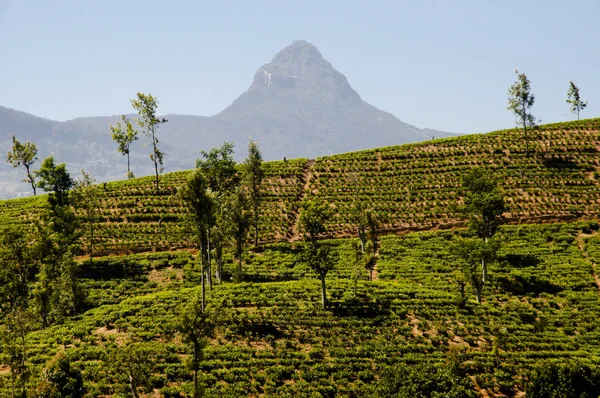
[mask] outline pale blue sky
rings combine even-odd
[[[514,80],[515,67],[529,76],[537,100],[532,112],[545,123],[571,119],[565,99],[569,80],[575,81],[589,105],[581,117],[600,117],[600,1],[504,0],[392,1],[315,1],[257,0],[253,1],[63,0],[0,0],[0,105],[59,120],[83,116],[119,114],[131,111],[129,100],[140,90],[159,97],[161,113],[212,115],[226,107],[251,84],[254,72],[294,39],[305,39],[316,45],[327,60],[346,77],[363,99],[413,125],[463,133],[482,132],[514,126],[514,119],[506,109],[507,89]]]

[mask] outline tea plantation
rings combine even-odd
[[[206,397],[272,396],[277,397],[406,397],[595,396],[600,395],[600,236],[599,148],[600,119],[540,126],[531,133],[528,157],[519,130],[509,130],[325,157],[311,161],[304,159],[265,163],[259,247],[244,250],[243,281],[235,281],[237,263],[228,248],[224,256],[223,282],[206,291],[208,307],[217,322],[200,362],[199,380]],[[185,208],[176,193],[189,171],[163,175],[161,193],[156,194],[151,177],[100,184],[101,212],[93,261],[81,256],[76,271],[85,298],[82,311],[45,328],[37,327],[26,333],[27,396],[62,396],[38,393],[54,361],[63,354],[81,375],[86,397],[128,396],[165,397],[193,396],[190,350],[177,326],[185,307],[198,295],[201,275],[197,258],[183,224]],[[476,304],[471,287],[467,283],[465,299],[460,293],[459,261],[450,248],[467,233],[464,214],[459,213],[461,177],[473,166],[482,166],[498,179],[508,207],[497,235],[501,245],[484,288],[482,304]],[[321,308],[318,275],[297,259],[300,248],[299,212],[301,201],[315,197],[325,199],[336,210],[322,242],[338,254],[335,267],[327,276],[329,307]],[[352,211],[358,202],[373,209],[382,224],[372,281],[366,268],[356,268],[354,255],[358,241]],[[0,202],[0,220],[6,224],[29,225],[46,207],[46,196]],[[143,348],[142,360],[153,364],[143,386],[132,392],[128,378],[114,363],[131,341]],[[0,358],[0,396],[12,396],[15,392],[6,352]]]

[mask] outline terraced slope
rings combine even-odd
[[[458,193],[463,175],[473,166],[480,166],[490,170],[500,180],[508,206],[507,218],[513,222],[572,219],[582,217],[596,217],[600,208],[600,168],[600,118],[585,121],[544,125],[530,133],[530,157],[526,156],[522,131],[512,129],[481,135],[475,135],[431,141],[424,143],[390,147],[320,158],[315,162],[310,189],[311,193],[335,205],[338,214],[330,226],[337,236],[355,233],[351,211],[356,199],[368,207],[372,207],[386,228],[392,231],[454,226],[462,220],[452,207],[460,198]]]
[[[301,234],[297,226],[299,204],[303,199],[322,198],[334,205],[337,213],[329,226],[334,238],[355,235],[352,208],[357,200],[376,212],[383,228],[391,232],[451,227],[463,223],[452,206],[460,199],[459,189],[462,177],[470,167],[481,166],[490,169],[501,182],[508,205],[507,220],[514,223],[543,221],[547,222],[599,217],[600,201],[600,118],[583,121],[543,125],[530,133],[530,156],[525,156],[523,133],[517,129],[363,151],[319,158],[314,161],[300,159],[283,162],[269,162],[265,164],[266,174],[260,231],[260,242],[296,241]],[[175,194],[188,172],[179,172],[163,175],[163,191],[156,196],[150,177],[106,184],[102,194],[103,217],[99,230],[97,249],[104,253],[126,253],[135,251],[166,250],[191,246],[183,232],[182,217],[183,206]],[[39,198],[0,202],[0,219],[16,214],[23,221],[31,219],[43,201]]]
[[[523,375],[540,362],[573,360],[600,366],[600,323],[600,293],[594,279],[593,261],[600,261],[596,221],[574,224],[511,226],[502,229],[504,243],[500,263],[491,268],[492,283],[485,288],[483,305],[476,305],[469,290],[470,301],[461,306],[453,273],[454,261],[447,249],[454,238],[452,232],[418,232],[382,238],[378,281],[368,282],[365,270],[355,291],[346,271],[349,262],[340,260],[340,270],[328,278],[331,306],[327,311],[320,309],[318,281],[315,274],[285,260],[292,248],[288,243],[265,247],[261,262],[253,260],[244,266],[248,275],[256,282],[217,285],[209,295],[209,302],[222,308],[221,323],[209,345],[201,369],[208,396],[366,396],[389,364],[446,363],[451,350],[460,350],[459,363],[486,396],[511,396],[523,391]],[[66,347],[78,368],[82,369],[91,396],[111,396],[127,392],[126,380],[111,372],[109,356],[130,338],[153,344],[160,370],[151,379],[156,392],[170,397],[191,389],[191,376],[184,366],[188,353],[172,328],[181,308],[197,290],[197,275],[188,252],[115,257],[83,264],[84,285],[90,293],[89,311],[64,323],[28,336],[33,375],[58,351]],[[350,240],[332,242],[343,254]],[[225,267],[232,273],[234,265],[231,261]],[[270,269],[272,280],[264,275]]]

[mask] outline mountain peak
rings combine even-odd
[[[298,40],[293,42],[275,55],[271,62],[275,64],[282,63],[286,63],[292,61],[314,62],[323,59],[321,54],[315,45],[304,40]]]
[[[263,65],[255,74],[254,80],[247,94],[252,93],[277,97],[318,98],[327,102],[345,102],[360,101],[360,96],[350,85],[345,76],[336,70],[321,54],[315,45],[303,40],[298,40],[289,45],[275,55],[270,63]]]

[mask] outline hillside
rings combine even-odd
[[[482,166],[490,170],[500,180],[508,205],[506,217],[508,223],[565,221],[586,218],[597,218],[599,214],[600,187],[598,151],[600,119],[589,119],[576,122],[541,125],[530,137],[531,156],[525,156],[522,133],[515,129],[369,150],[318,158],[314,162],[301,159],[266,163],[266,176],[260,231],[261,242],[285,242],[295,238],[299,203],[303,200],[319,196],[335,206],[336,214],[329,228],[333,233],[332,237],[355,236],[351,210],[356,198],[365,206],[376,212],[385,230],[392,232],[446,228],[461,225],[462,216],[451,207],[460,199],[457,193],[462,175],[472,166]],[[166,250],[187,245],[181,231],[182,204],[175,195],[177,186],[183,182],[188,172],[167,173],[163,178],[165,188],[159,197],[155,194],[151,177],[108,183],[102,191],[102,219],[98,233],[98,251],[121,252],[131,250]],[[21,204],[31,206],[44,199],[31,198],[5,202],[0,208],[0,217],[8,212],[23,220],[29,219],[34,213],[20,211]]]
[[[453,386],[440,397],[531,397],[532,382],[562,380],[564,389],[597,383],[595,393],[600,393],[600,300],[599,151],[600,118],[541,126],[530,135],[530,156],[525,155],[522,133],[514,129],[322,157],[314,160],[298,159],[266,163],[260,226],[261,246],[244,252],[244,281],[233,282],[236,265],[231,251],[226,250],[223,282],[207,292],[209,306],[219,309],[218,325],[201,362],[201,382],[208,397],[266,396],[363,397],[416,396],[407,386],[430,386],[430,392]],[[72,366],[81,370],[88,397],[131,396],[127,377],[112,364],[130,340],[143,345],[156,368],[149,378],[145,397],[190,397],[193,383],[188,366],[189,352],[175,326],[184,306],[199,292],[200,274],[197,257],[183,229],[183,207],[175,193],[190,171],[164,174],[161,194],[157,196],[150,176],[101,185],[102,213],[94,261],[80,259],[76,274],[87,296],[84,311],[58,324],[27,334],[32,390],[45,369],[62,350],[68,354]],[[475,304],[471,287],[467,285],[467,300],[459,298],[459,261],[449,248],[464,234],[464,216],[456,212],[461,177],[473,166],[483,166],[499,179],[508,207],[500,234],[499,260],[490,265],[490,280],[485,285],[482,305]],[[317,196],[334,205],[336,213],[324,242],[338,255],[335,268],[327,276],[330,305],[326,310],[320,307],[318,274],[297,261],[299,204]],[[385,230],[380,239],[372,281],[364,268],[357,275],[354,256],[355,232],[350,209],[356,199],[374,208]],[[38,216],[47,199],[43,196],[0,202],[1,223],[29,223]],[[9,368],[0,359],[0,395],[10,393]],[[553,364],[567,367],[573,374],[552,374]]]
[[[193,166],[200,150],[207,150],[226,141],[236,143],[238,160],[243,158],[250,137],[261,143],[264,158],[268,160],[299,157],[312,157],[344,152],[370,147],[420,141],[431,138],[453,135],[446,132],[417,128],[363,101],[344,76],[327,61],[313,44],[300,40],[293,43],[276,54],[271,61],[258,69],[249,88],[217,115],[203,116],[170,114],[164,116],[169,122],[161,126],[158,136],[161,150],[166,153],[165,166],[168,171],[187,169]],[[51,154],[74,170],[85,169],[101,181],[118,180],[125,175],[125,159],[116,152],[116,146],[110,137],[110,126],[119,121],[119,116],[82,117],[62,122],[54,121],[0,107],[0,151],[4,153],[10,150],[12,133],[20,139],[34,141],[40,150],[40,160]],[[28,194],[26,184],[19,185],[19,174],[8,165],[0,162],[0,198]],[[143,137],[131,147],[133,172],[137,175],[149,174],[152,168],[145,141]]]

